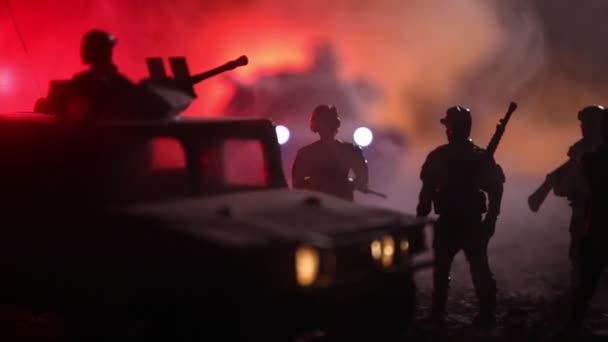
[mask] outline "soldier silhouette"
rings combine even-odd
[[[571,261],[572,269],[571,279],[574,279],[578,264],[577,259],[579,254],[578,251],[580,240],[584,232],[586,211],[585,207],[590,195],[590,190],[584,178],[581,166],[581,161],[585,153],[593,151],[601,142],[601,136],[602,114],[604,110],[603,106],[593,105],[581,109],[578,113],[578,118],[581,123],[582,138],[570,147],[568,153],[568,160],[558,171],[551,174],[547,177],[554,177],[550,180],[553,185],[553,191],[558,196],[567,198],[572,209],[572,213],[569,227],[570,237],[569,256]]]
[[[113,60],[113,50],[117,42],[116,38],[109,33],[101,30],[94,29],[89,31],[84,35],[81,45],[81,56],[83,63],[89,65],[89,69],[74,75],[70,82],[69,91],[66,101],[64,115],[74,119],[115,117],[163,117],[169,108],[163,100],[145,88],[134,83],[118,71],[118,69]]]
[[[585,223],[582,229],[576,262],[578,266],[573,288],[573,299],[569,328],[569,333],[578,334],[582,328],[585,314],[589,306],[590,301],[597,287],[601,274],[608,264],[608,250],[606,246],[608,242],[608,123],[608,114],[605,109],[601,115],[601,134],[603,142],[594,151],[583,154],[580,165],[590,193],[587,201]]]
[[[107,32],[99,30],[90,30],[85,35],[81,44],[81,58],[83,63],[89,65],[90,69],[76,74],[72,79],[72,88],[66,109],[66,114],[72,118],[96,117],[107,111],[109,104],[125,99],[119,99],[119,94],[124,94],[134,86],[128,79],[118,72],[117,68],[113,61],[113,49],[117,41],[115,37]]]
[[[353,144],[340,141],[335,138],[341,123],[336,108],[325,105],[319,105],[314,110],[310,118],[310,129],[315,133],[319,134],[319,140],[298,150],[292,166],[292,177],[293,187],[313,190],[326,193],[349,200],[354,200],[354,190],[366,191],[368,184],[368,170],[367,163],[363,155],[361,148]],[[350,171],[354,171],[355,179],[348,178]]]
[[[472,119],[469,109],[458,106],[448,108],[445,118],[440,121],[445,126],[448,143],[437,148],[430,153],[422,167],[421,173],[422,187],[417,208],[417,217],[427,217],[433,208],[439,216],[434,228],[434,257],[432,309],[428,322],[441,327],[445,319],[446,306],[449,286],[451,266],[454,256],[462,249],[470,265],[470,270],[480,310],[474,321],[475,325],[486,328],[495,325],[496,295],[496,283],[488,261],[487,247],[490,239],[494,234],[496,222],[499,215],[505,178],[501,168],[493,159],[484,157],[485,151],[474,144],[470,138]]]

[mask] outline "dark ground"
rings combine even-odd
[[[566,290],[569,282],[568,237],[567,227],[569,210],[566,200],[550,195],[538,214],[531,213],[526,204],[526,198],[537,184],[535,180],[523,181],[508,182],[505,192],[503,208],[496,234],[490,244],[490,263],[498,283],[499,294],[498,325],[494,330],[483,332],[473,328],[471,322],[477,308],[466,260],[461,253],[456,256],[452,269],[452,285],[450,293],[446,326],[442,333],[424,326],[422,320],[430,311],[431,271],[425,270],[418,273],[415,278],[419,289],[419,305],[416,319],[407,333],[399,341],[545,341],[563,326],[563,316]],[[587,317],[586,335],[608,340],[608,276],[604,276],[602,283],[593,300],[591,309]],[[392,207],[411,213],[415,205],[419,184],[414,177],[393,187],[388,201],[359,198],[364,202]],[[30,317],[21,322],[25,325],[16,330],[31,333],[33,338],[25,340],[52,341],[55,333],[47,317]],[[319,338],[303,336],[297,341],[313,341]],[[428,239],[430,244],[431,233],[429,229]],[[421,260],[430,256],[422,255]],[[40,339],[40,335],[47,337]]]

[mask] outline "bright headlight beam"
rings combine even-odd
[[[409,241],[406,239],[405,239],[400,242],[400,247],[402,252],[407,252],[409,249]]]
[[[319,269],[320,259],[319,252],[315,248],[308,246],[300,246],[295,252],[295,257],[296,279],[299,285],[305,287],[312,285],[317,280]]]
[[[285,126],[281,125],[279,125],[275,127],[276,132],[278,141],[280,145],[287,143],[290,137],[290,133],[289,129]]]
[[[371,242],[370,247],[371,254],[373,259],[376,260],[380,260],[382,256],[382,246],[380,241],[379,240],[375,240]]]
[[[388,235],[385,235],[382,240],[382,257],[381,262],[383,266],[388,268],[388,267],[392,266],[393,262],[393,257],[395,253],[395,242],[392,236]]]
[[[360,127],[355,130],[353,137],[356,144],[362,147],[364,147],[368,146],[372,143],[373,139],[373,134],[372,132],[369,128],[365,127]]]

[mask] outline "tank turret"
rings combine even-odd
[[[169,61],[173,77],[167,76],[162,59],[158,57],[151,57],[146,60],[149,73],[149,77],[137,83],[132,82],[115,70],[105,73],[93,69],[76,75],[70,80],[51,80],[47,97],[38,99],[33,111],[72,118],[76,117],[147,118],[168,118],[176,116],[183,112],[197,97],[193,87],[197,83],[222,73],[248,64],[248,59],[245,55],[220,66],[191,76],[185,57],[170,57]],[[92,113],[97,115],[88,115]]]

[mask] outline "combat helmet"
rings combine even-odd
[[[446,116],[440,120],[441,123],[449,127],[455,127],[459,126],[463,127],[470,127],[472,123],[472,119],[470,110],[464,107],[460,106],[454,106],[449,108],[446,112]]]
[[[340,119],[337,110],[335,106],[330,106],[323,104],[316,107],[313,111],[310,117],[310,128],[313,132],[318,133],[322,127],[330,127],[336,129],[340,126]]]
[[[87,64],[95,64],[101,61],[111,61],[111,52],[117,41],[113,35],[103,30],[94,29],[88,31],[84,36],[81,45],[81,57],[83,62]]]
[[[581,121],[585,121],[590,120],[599,123],[605,110],[604,106],[598,105],[590,105],[581,109],[578,113],[578,119]]]

